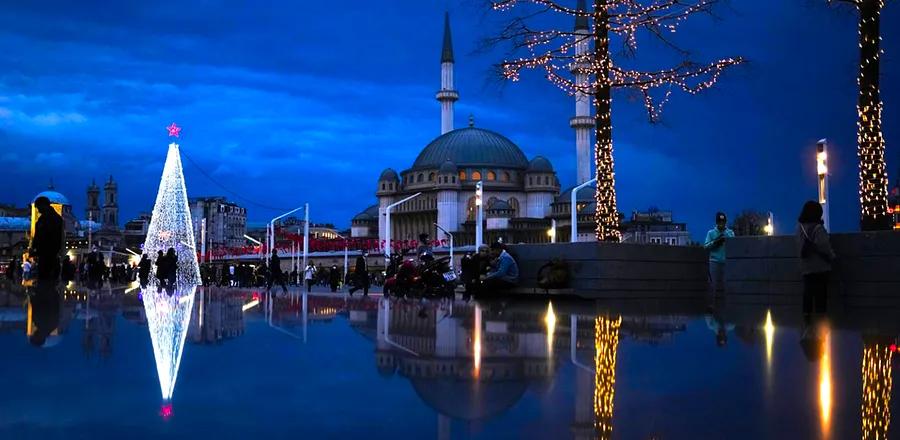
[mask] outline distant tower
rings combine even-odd
[[[576,131],[576,166],[577,184],[584,183],[593,177],[592,167],[593,157],[590,141],[590,131],[596,125],[591,113],[591,105],[590,96],[582,91],[576,91],[575,95],[576,105],[576,116],[570,119],[570,126]],[[577,16],[574,29],[576,36],[575,53],[576,57],[586,55],[590,48],[590,32],[587,16]],[[575,83],[581,87],[587,87],[589,79],[588,72],[589,64],[586,60],[572,64],[572,72],[575,76]],[[585,0],[578,0],[577,7],[578,11],[586,11]]]
[[[101,219],[101,211],[99,203],[99,188],[93,179],[91,184],[87,190],[87,205],[85,214],[87,219],[89,219],[99,223]]]
[[[441,89],[436,93],[436,98],[441,104],[441,135],[453,130],[454,106],[454,102],[459,99],[459,93],[454,89],[453,72],[454,60],[449,18],[449,13],[445,13],[443,44],[441,58]]]
[[[104,186],[104,198],[105,198],[103,206],[102,229],[109,230],[118,230],[118,215],[117,192],[117,186],[111,175],[108,181]]]

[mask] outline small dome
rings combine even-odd
[[[528,166],[527,171],[529,173],[550,173],[554,171],[552,165],[549,160],[542,156],[537,156],[531,160]]]
[[[593,202],[595,199],[594,195],[595,195],[596,190],[594,186],[591,186],[580,189],[577,195],[577,202]],[[557,198],[557,203],[570,203],[571,199],[571,193],[574,187],[570,187],[561,193]]]
[[[354,216],[352,220],[356,221],[377,220],[379,205],[372,205],[363,211]]]
[[[32,202],[33,203],[40,197],[47,197],[52,204],[71,205],[68,200],[63,194],[52,190],[48,190],[40,193],[35,196]]]
[[[439,171],[441,173],[448,173],[455,174],[458,170],[457,166],[451,161],[447,160],[440,166]]]
[[[386,168],[381,174],[378,181],[400,181],[399,177],[396,171],[391,168]]]

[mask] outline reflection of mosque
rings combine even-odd
[[[112,352],[112,346],[115,327],[116,313],[121,302],[119,295],[103,294],[92,297],[86,294],[83,307],[78,314],[80,319],[84,320],[84,329],[82,335],[82,347],[85,355],[89,357],[96,351],[104,358],[110,356]]]

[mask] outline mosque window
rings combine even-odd
[[[456,183],[456,177],[455,175],[452,179],[452,183]]]
[[[533,179],[533,177],[531,176],[529,176],[529,185],[533,185],[534,184]]]
[[[482,175],[481,175],[480,171],[473,171],[472,174],[472,180],[476,180],[477,181],[482,179]]]
[[[435,179],[435,173],[433,172],[431,172],[428,177],[428,181],[431,182],[433,182]]]
[[[544,179],[544,184],[546,185],[550,185],[550,180],[549,176],[545,176]]]
[[[487,176],[487,180],[492,181],[496,180],[496,173],[493,171],[488,171]]]
[[[520,207],[518,199],[514,197],[513,197],[508,200],[508,203],[512,211],[513,217],[519,217],[519,209]]]
[[[511,180],[510,173],[508,172],[503,172],[501,175],[501,181],[505,182],[509,182]]]
[[[386,189],[386,187],[385,183],[382,183],[381,185],[381,189],[382,191]]]
[[[476,217],[476,201],[474,196],[468,199],[466,212],[467,216],[467,221],[474,221]]]
[[[464,171],[459,171],[459,179],[462,180],[466,180],[467,178],[466,172]]]
[[[420,174],[418,174],[417,182],[420,183],[424,181],[424,176],[421,172]]]

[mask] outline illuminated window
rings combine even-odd
[[[492,171],[488,171],[487,176],[487,180],[492,181],[496,180],[496,173]]]
[[[476,180],[477,181],[482,179],[481,173],[478,171],[473,171],[472,174],[472,180]]]
[[[459,179],[462,180],[466,180],[467,178],[466,172],[464,171],[459,171]]]

